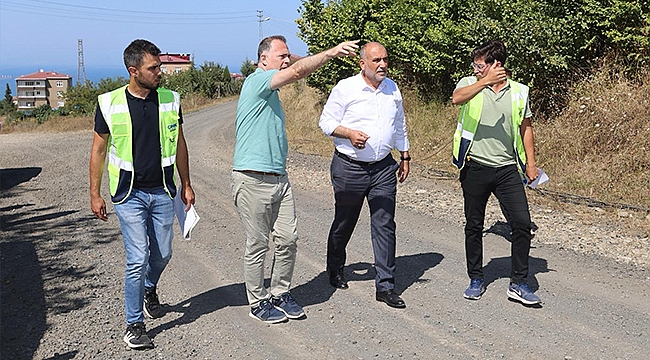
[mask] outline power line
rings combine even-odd
[[[209,13],[197,14],[199,13],[180,13],[186,17],[180,17],[175,13],[169,13],[157,12],[155,16],[148,16],[144,18],[140,15],[126,13],[122,10],[116,10],[104,8],[98,8],[79,6],[85,8],[101,9],[101,11],[95,10],[90,12],[85,10],[71,9],[42,6],[20,3],[9,1],[3,1],[0,5],[3,11],[7,11],[57,17],[96,21],[106,21],[122,23],[157,24],[163,23],[197,25],[228,24],[243,23],[255,21],[254,20],[252,11],[240,12],[233,12],[228,14],[248,14],[250,15],[232,16],[223,16],[223,14]],[[248,21],[240,21],[244,19],[248,19]]]
[[[57,2],[38,0],[27,0],[25,1],[63,6],[74,8],[81,8],[106,11],[115,12],[122,16],[124,13],[124,9],[117,9],[97,7],[79,5],[75,4],[69,4]],[[193,13],[171,12],[165,12],[147,11],[146,14],[159,14],[173,16],[194,16],[196,15],[217,16],[225,14],[233,14],[250,13],[250,11],[227,12],[211,13]]]
[[[50,12],[42,12],[31,10],[22,10],[10,8],[3,6],[2,11],[22,13],[33,15],[51,16],[63,18],[84,20],[89,21],[101,21],[115,23],[132,23],[136,22],[139,24],[159,24],[188,25],[222,25],[246,23],[250,23],[254,21],[252,16],[244,17],[237,17],[243,19],[250,19],[252,20],[236,21],[218,21],[223,19],[185,19],[181,21],[171,18],[148,21],[138,17],[134,17],[133,20],[126,20],[124,16],[114,17],[107,17],[100,14],[94,14],[99,17],[89,17],[87,13],[82,16],[75,16],[64,13],[60,14],[54,14]]]

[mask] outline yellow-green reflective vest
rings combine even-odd
[[[133,156],[132,152],[133,146],[132,122],[128,106],[126,94],[126,86],[98,96],[100,110],[107,124],[110,132],[108,142],[108,170],[111,199],[114,204],[118,204],[124,201],[129,195],[132,189],[134,177]],[[179,118],[180,96],[175,92],[162,88],[158,88],[159,127],[161,150],[161,165],[163,172],[163,186],[172,199],[176,193],[174,178],[178,135],[179,131]]]
[[[453,157],[452,161],[460,170],[464,167],[477,127],[478,127],[483,106],[483,95],[480,91],[476,96],[461,106],[457,128],[454,134],[453,141]],[[520,126],[524,118],[524,114],[529,91],[527,86],[508,79],[508,82],[511,88],[513,137],[514,141],[513,147],[516,153],[515,157],[518,168],[521,173],[525,173],[526,160],[526,156],[520,131]],[[471,84],[477,81],[476,77],[472,77]]]

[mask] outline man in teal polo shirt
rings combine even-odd
[[[233,199],[243,224],[247,237],[244,261],[244,275],[248,300],[251,307],[250,317],[270,324],[303,317],[304,311],[295,301],[289,292],[295,262],[297,234],[295,208],[292,191],[286,172],[287,144],[284,113],[278,95],[278,89],[305,77],[333,58],[344,56],[354,56],[358,41],[343,42],[335,47],[314,55],[302,58],[291,64],[291,56],[284,36],[274,35],[261,40],[258,49],[258,69],[246,78],[241,91],[236,116],[236,139],[232,177]],[[264,287],[264,260],[269,247],[269,239],[271,235],[275,245],[270,287]]]
[[[502,41],[487,41],[471,53],[474,76],[461,79],[452,95],[452,103],[462,105],[457,128],[454,138],[453,162],[461,170],[460,177],[464,198],[465,224],[465,243],[467,266],[470,283],[464,294],[465,299],[479,300],[485,290],[482,265],[483,259],[482,239],[486,205],[490,194],[494,193],[506,210],[512,229],[511,259],[512,265],[507,297],[527,305],[538,305],[541,299],[532,292],[527,283],[531,232],[530,214],[520,172],[528,182],[535,180],[538,176],[534,153],[534,142],[528,96],[528,87],[507,78],[505,70],[506,49]]]

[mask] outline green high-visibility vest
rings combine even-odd
[[[464,167],[476,130],[478,127],[483,106],[483,93],[479,92],[476,96],[461,106],[457,127],[453,139],[453,157],[452,161],[460,170]],[[513,136],[516,163],[520,172],[525,174],[526,159],[526,155],[520,131],[520,126],[524,118],[525,109],[529,90],[527,86],[508,79],[508,82],[511,88]],[[474,76],[471,83],[478,81]]]
[[[98,100],[100,109],[110,131],[107,148],[109,158],[107,167],[108,171],[111,199],[114,204],[119,204],[127,198],[132,190],[134,178],[133,155],[133,135],[132,122],[128,106],[126,94],[126,85],[113,91],[99,95]],[[158,88],[159,127],[161,150],[161,165],[163,172],[163,186],[172,199],[176,193],[174,179],[177,145],[179,130],[179,119],[180,97],[176,92],[162,88]]]

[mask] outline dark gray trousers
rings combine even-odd
[[[364,199],[367,198],[371,219],[371,237],[375,260],[376,277],[375,282],[377,291],[386,291],[394,288],[395,256],[395,233],[396,225],[394,221],[397,179],[396,172],[400,166],[390,155],[378,162],[369,164],[354,162],[335,154],[331,164],[331,180],[333,185],[335,197],[335,217],[328,236],[327,265],[329,273],[335,273],[344,267],[346,259],[346,248],[358,220]]]

